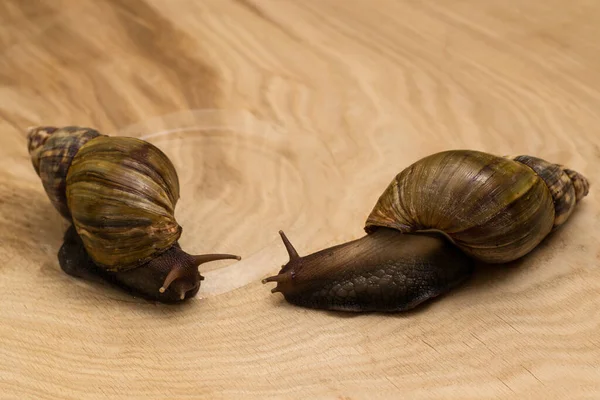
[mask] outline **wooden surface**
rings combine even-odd
[[[137,0],[3,0],[0,9],[0,399],[177,398],[471,399],[490,398],[600,399],[600,65],[600,2],[584,0],[483,0],[413,1]],[[585,174],[592,182],[591,192],[568,223],[527,258],[510,266],[480,269],[466,285],[412,313],[393,315],[351,315],[292,308],[259,280],[277,271],[287,258],[276,231],[284,229],[301,254],[362,236],[365,217],[395,173],[424,155],[451,148],[470,148],[502,154],[526,153],[562,163]],[[25,128],[41,124],[92,126],[108,134],[144,137],[168,153],[179,171],[183,190],[176,214],[184,229],[181,245],[192,252],[233,252],[244,256],[241,262],[219,262],[202,269],[206,277],[199,297],[181,307],[150,304],[111,288],[70,278],[59,269],[56,256],[66,224],[52,208],[27,157]]]

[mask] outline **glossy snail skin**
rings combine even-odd
[[[299,256],[283,232],[280,232],[291,259],[276,276],[267,278],[263,282],[278,282],[273,292],[281,292],[289,303],[305,307],[344,311],[374,311],[391,312],[408,310],[431,298],[441,295],[465,281],[472,273],[473,261],[448,242],[432,234],[400,234],[388,228],[383,228],[360,239],[326,249],[304,257]]]
[[[239,256],[228,254],[189,255],[181,249],[178,243],[182,231],[173,214],[179,197],[179,184],[176,170],[166,155],[152,144],[136,138],[106,136],[92,129],[81,127],[38,127],[30,129],[28,136],[28,146],[33,166],[40,177],[49,199],[60,214],[72,224],[65,234],[64,243],[58,254],[60,266],[66,272],[77,277],[92,276],[100,277],[145,298],[163,302],[183,301],[197,295],[202,278],[197,267],[204,262],[225,259],[240,259]]]
[[[282,233],[282,237],[290,255],[290,260],[277,275],[264,279],[262,283],[277,282],[274,292],[281,292],[289,303],[310,308],[351,311],[405,311],[447,291],[469,278],[474,261],[486,263],[506,263],[527,255],[546,237],[566,222],[576,206],[589,193],[589,181],[579,173],[532,156],[501,157],[473,150],[454,150],[434,154],[416,162],[398,174],[380,197],[367,219],[365,226],[366,237],[300,258]],[[431,232],[435,236],[423,236],[422,232]]]

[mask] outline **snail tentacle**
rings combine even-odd
[[[187,257],[183,256],[181,257],[187,262],[174,265],[166,276],[162,285],[159,289],[159,293],[164,293],[174,281],[181,280],[192,275],[192,279],[197,272],[197,268],[202,264],[208,262],[227,259],[232,259],[241,260],[240,256],[229,254],[207,254],[205,255],[196,255]],[[180,285],[178,292],[180,293],[188,286],[184,285]],[[192,286],[183,292],[184,293],[192,289]],[[200,280],[204,279],[201,275]]]

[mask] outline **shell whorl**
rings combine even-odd
[[[43,147],[48,139],[58,128],[54,127],[42,127],[30,127],[27,134],[28,150],[32,164],[39,177],[40,172],[39,171],[40,157],[43,150]]]
[[[581,199],[587,195],[589,191],[589,182],[584,176],[577,172],[566,168],[561,165],[552,163],[536,157],[525,155],[510,157],[514,160],[530,167],[546,184],[552,196],[555,210],[553,230],[556,230],[566,222]]]
[[[51,127],[44,127],[30,128],[28,135],[28,147],[32,163],[52,204],[63,217],[70,220],[71,215],[66,198],[66,177],[74,157],[82,147],[90,140],[103,135],[93,129],[81,127],[68,126],[59,128]]]
[[[573,170],[567,168],[563,168],[563,170],[570,178],[574,186],[576,195],[576,203],[579,203],[583,198],[589,194],[589,189],[590,185],[588,180],[581,174]]]
[[[587,194],[589,185],[586,179],[577,173],[533,157],[519,156],[514,159],[471,150],[452,150],[434,154],[417,161],[399,173],[392,181],[380,197],[366,220],[365,231],[372,234],[379,227],[392,228],[404,233],[432,230],[442,232],[462,250],[475,259],[490,263],[502,263],[515,260],[530,252],[551,232],[563,224],[569,217],[578,201]]]
[[[154,145],[136,138],[103,136],[91,141],[81,149],[74,158],[66,179],[67,183],[66,196],[74,225],[87,251],[97,265],[111,271],[132,269],[149,261],[170,248],[180,237],[182,229],[175,219],[174,212],[180,191],[177,173],[169,158]]]

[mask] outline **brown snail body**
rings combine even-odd
[[[58,257],[61,268],[70,275],[101,277],[146,298],[163,302],[179,302],[193,297],[197,294],[202,278],[197,267],[202,263],[215,260],[241,258],[230,254],[189,255],[177,244],[183,230],[175,219],[174,212],[179,196],[179,184],[176,170],[166,155],[152,144],[136,138],[106,136],[92,129],[79,127],[38,127],[29,130],[28,143],[33,166],[41,179],[45,190],[55,208],[72,224],[66,233]]]
[[[546,237],[565,223],[580,200],[588,194],[589,182],[579,173],[531,156],[503,157],[473,150],[454,150],[434,154],[417,161],[397,175],[380,197],[367,219],[365,226],[366,237],[300,258],[282,233],[291,260],[277,274],[262,281],[278,283],[273,292],[281,292],[290,303],[313,308],[354,311],[403,311],[414,307],[431,298],[446,292],[470,276],[474,261],[489,263],[506,263],[522,257],[530,252]],[[432,236],[424,236],[422,232],[431,232]]]

